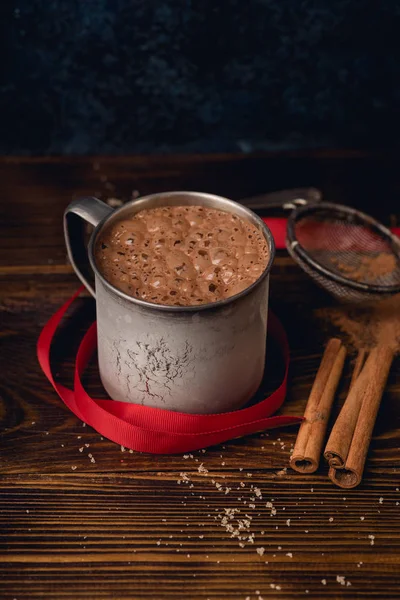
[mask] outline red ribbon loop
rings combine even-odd
[[[72,390],[56,382],[53,375],[50,363],[50,349],[56,331],[64,315],[72,303],[82,291],[82,286],[48,321],[40,334],[37,345],[37,355],[41,368],[66,406],[80,419],[90,425],[103,436],[123,446],[139,451],[157,454],[187,452],[213,445],[238,437],[266,429],[300,422],[303,418],[290,416],[270,416],[282,405],[286,394],[289,359],[289,349],[286,334],[280,322],[273,314],[269,314],[268,332],[279,345],[285,364],[284,376],[280,385],[269,397],[249,407],[231,412],[219,414],[196,415],[177,412],[118,401],[94,399],[89,396],[82,385],[81,377],[97,345],[96,324],[92,324],[81,341],[76,358],[75,366],[74,389]]]

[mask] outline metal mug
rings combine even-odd
[[[104,387],[112,399],[193,414],[217,413],[235,410],[246,404],[259,387],[264,373],[268,304],[269,274],[275,251],[272,234],[261,219],[249,209],[229,199],[204,193],[190,192],[168,192],[150,195],[132,201],[115,210],[96,198],[88,197],[75,200],[67,208],[64,215],[65,239],[69,258],[78,276],[96,299],[99,372]],[[268,264],[257,281],[239,294],[217,302],[187,307],[159,305],[130,296],[109,283],[97,269],[94,253],[96,239],[102,230],[120,218],[147,209],[171,205],[200,205],[230,212],[250,221],[263,233],[269,248]],[[86,250],[82,236],[84,220],[95,226]],[[95,277],[95,289],[90,282],[90,266]]]

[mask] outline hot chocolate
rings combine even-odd
[[[198,205],[192,206],[168,206],[144,210],[131,216],[122,218],[103,231],[97,241],[95,251],[96,263],[101,273],[112,285],[132,296],[158,304],[188,306],[215,302],[232,296],[247,288],[257,280],[267,266],[269,254],[267,243],[262,232],[253,224],[235,214]]]

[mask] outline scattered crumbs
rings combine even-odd
[[[157,544],[159,547],[161,543],[160,539],[158,542],[157,540]]]
[[[270,586],[273,589],[275,589],[279,591],[281,590],[281,586],[271,583]]]
[[[326,579],[322,579],[321,582],[323,585],[326,585],[327,583]]]
[[[286,520],[286,524],[289,528],[290,524],[290,520],[291,522],[290,518]]]
[[[307,590],[306,588],[305,593],[308,594],[309,592],[308,588]]]
[[[133,449],[129,449],[129,453],[132,454],[133,454],[134,450],[133,452]]]
[[[315,491],[313,490],[315,489],[311,488],[311,492]]]
[[[261,491],[258,487],[254,487],[254,492],[257,497],[262,499],[262,495]]]
[[[345,578],[346,577],[337,575],[336,577],[336,581],[342,585],[346,585]]]
[[[293,558],[293,556],[292,552],[288,552],[287,554],[286,552],[286,556],[290,557],[288,558]]]
[[[223,462],[222,461],[221,466],[225,466],[225,464],[227,463]]]
[[[183,459],[188,459],[189,457],[189,455],[188,454],[184,454],[183,457]]]
[[[247,473],[247,477],[252,477],[252,473]]]
[[[61,444],[61,447],[64,447],[64,444]]]
[[[369,535],[368,536],[368,537],[370,541],[371,546],[373,546],[375,542],[374,543],[375,537],[375,536],[371,534]]]
[[[33,421],[31,423],[32,425],[36,425],[34,424],[37,422]]]
[[[47,431],[44,433],[47,435],[49,435],[49,432]]]
[[[265,552],[265,548],[264,547],[260,547],[256,549],[256,551],[259,556],[263,556]]]
[[[380,497],[379,500],[379,504],[383,504],[383,497]]]
[[[305,530],[305,533],[309,533],[309,530]]]
[[[79,448],[79,452],[82,453],[84,449],[84,447],[80,447],[82,448]]]
[[[242,472],[243,470],[243,468],[239,468],[239,471]]]
[[[77,466],[71,466],[71,468],[73,471],[77,469]]]
[[[331,516],[329,519],[329,522],[333,522],[334,520],[333,516],[332,518]]]
[[[90,445],[89,443],[85,443],[84,445],[87,449],[88,447],[89,449]]]
[[[29,514],[29,510],[27,509],[26,508],[26,513]]]
[[[198,472],[201,474],[207,474],[209,472],[207,468],[205,467],[204,467],[203,463],[201,463],[198,468]]]
[[[77,438],[78,440],[82,438],[82,436],[77,436]]]
[[[360,519],[362,521],[364,521],[365,517],[363,516],[361,516]]]
[[[357,567],[360,568],[363,563],[361,560],[358,564],[357,562]]]
[[[123,445],[120,446],[121,452],[125,452],[126,449],[125,448]]]
[[[179,484],[181,484],[182,481],[186,483],[188,483],[190,480],[187,474],[188,473],[182,472],[180,474],[181,479],[178,479],[177,482]]]
[[[287,469],[286,467],[276,473],[278,476],[282,476],[287,474]]]
[[[82,424],[82,427],[86,427],[86,423],[84,421]]]

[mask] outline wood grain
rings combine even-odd
[[[361,487],[344,492],[330,484],[325,463],[312,476],[296,473],[287,468],[297,431],[287,428],[250,436],[186,456],[157,456],[125,451],[81,423],[63,406],[38,367],[34,350],[39,330],[57,308],[79,285],[67,262],[62,238],[61,215],[70,198],[84,193],[128,199],[134,189],[144,193],[172,189],[196,189],[237,197],[293,186],[314,185],[322,189],[327,199],[355,204],[393,224],[400,218],[397,200],[400,188],[396,157],[381,154],[350,153],[272,156],[39,159],[0,159],[0,343],[1,363],[0,400],[0,599],[185,599],[336,598],[400,598],[400,363],[395,359],[376,424]],[[315,311],[334,302],[317,288],[284,253],[278,253],[271,279],[271,303],[289,333],[292,354],[290,392],[282,413],[302,414],[321,358],[324,343],[335,332],[318,321]],[[61,382],[71,383],[74,351],[81,336],[96,314],[93,300],[84,293],[70,313],[56,343],[52,357]],[[337,417],[351,378],[351,363],[347,362],[330,422]],[[85,381],[91,393],[102,396],[95,362],[91,364]],[[248,536],[243,542],[232,536],[229,525],[249,519],[240,534]],[[280,373],[271,347],[271,377],[265,387],[272,386]],[[201,462],[209,472],[203,475],[197,470]]]

